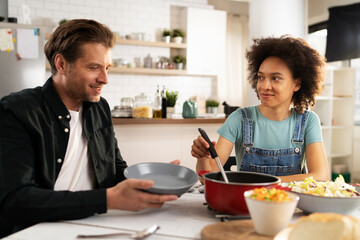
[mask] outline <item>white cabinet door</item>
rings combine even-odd
[[[187,52],[186,50],[187,60],[186,68],[188,74],[211,75],[218,75],[221,70],[225,65],[225,53],[226,31],[226,12],[217,10],[194,8],[187,8],[182,11],[183,27],[186,32]]]

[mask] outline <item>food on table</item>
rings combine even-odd
[[[253,192],[250,196],[250,198],[251,198],[259,200],[277,202],[290,201],[291,199],[285,191],[283,190],[278,189],[274,188],[267,188],[263,187],[261,188],[255,188]]]
[[[314,213],[307,216],[302,217],[298,220],[290,231],[288,239],[291,240],[353,240],[360,239],[360,220],[357,219],[351,216],[338,214],[334,213]]]
[[[360,196],[360,193],[356,191],[355,187],[346,183],[342,175],[340,175],[334,181],[318,182],[311,177],[307,178],[301,182],[290,182],[289,186],[290,186],[292,191],[301,193],[310,194],[318,196],[329,197],[356,197]]]

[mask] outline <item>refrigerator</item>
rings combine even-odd
[[[33,88],[37,86],[42,86],[45,82],[46,65],[46,60],[43,49],[44,47],[44,36],[45,34],[44,29],[38,26],[19,24],[14,23],[0,22],[0,98],[13,92],[19,91],[26,88]]]

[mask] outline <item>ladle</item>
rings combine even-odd
[[[199,131],[201,135],[209,145],[209,150],[212,158],[214,158],[223,177],[225,182],[228,183],[229,183],[228,179],[221,163],[217,153],[212,143],[204,130],[200,128],[198,128],[198,132]]]

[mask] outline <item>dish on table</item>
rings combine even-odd
[[[347,196],[341,196],[345,194],[340,194],[341,191],[337,191],[336,188],[331,191],[333,193],[325,192],[316,188],[321,185],[334,187],[334,183],[340,189],[343,187],[348,187],[351,189],[356,189],[356,187],[345,183],[341,175],[341,177],[333,182],[315,182],[312,178],[308,178],[303,181],[290,183],[288,186],[284,186],[287,190],[292,192],[296,194],[300,197],[297,207],[302,210],[306,213],[321,212],[331,212],[343,214],[348,214],[360,208],[360,196],[356,196],[357,194],[352,193]],[[304,188],[304,193],[296,191],[301,191],[298,186],[308,185],[309,181],[316,184],[309,189],[305,187]],[[305,192],[314,192],[311,194]],[[318,194],[320,195],[313,195]],[[332,196],[325,196],[330,195]]]
[[[260,234],[269,236],[273,236],[277,233],[283,229],[287,227],[292,217],[297,205],[299,198],[296,194],[273,188],[271,189],[266,188],[256,188],[252,190],[249,190],[244,193],[245,200],[250,213],[251,219],[253,220],[254,224],[255,231]]]
[[[153,162],[148,162],[146,163],[141,163],[130,166],[125,169],[124,174],[126,178],[143,179],[150,180],[154,181],[154,185],[152,188],[144,190],[151,193],[160,194],[174,194],[180,196],[187,191],[198,181],[198,177],[196,173],[192,170],[183,166],[178,165],[169,163]]]

